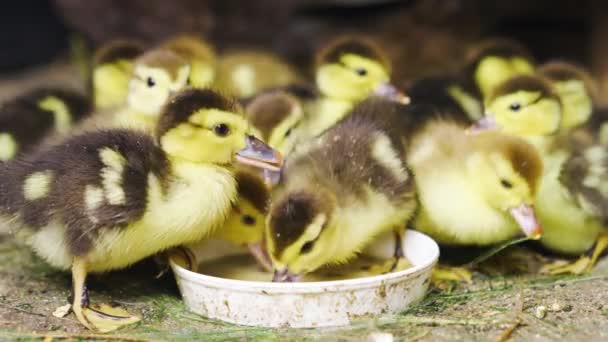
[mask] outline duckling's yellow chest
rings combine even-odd
[[[90,271],[98,272],[125,267],[146,257],[171,247],[201,240],[224,222],[236,197],[236,186],[233,176],[228,170],[212,166],[178,165],[176,172],[178,176],[171,184],[167,192],[163,193],[159,182],[154,176],[149,177],[147,207],[143,218],[125,228],[109,229],[100,234],[95,244],[94,250],[87,257]]]

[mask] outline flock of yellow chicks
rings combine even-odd
[[[390,84],[391,65],[375,43],[356,36],[336,39],[316,54],[315,84],[307,84],[293,68],[272,54],[249,51],[218,56],[209,44],[194,36],[180,36],[149,49],[130,41],[114,41],[96,51],[90,79],[90,98],[60,89],[37,89],[3,105],[0,116],[0,220],[52,265],[73,272],[72,311],[83,325],[96,331],[109,331],[140,320],[121,309],[89,303],[85,282],[87,274],[123,268],[151,255],[212,236],[246,246],[262,266],[274,271],[274,281],[292,281],[325,265],[344,263],[360,252],[381,233],[395,232],[395,266],[403,254],[401,243],[406,222],[446,245],[490,245],[507,241],[522,232],[556,253],[583,256],[573,264],[561,263],[548,266],[545,271],[581,273],[590,268],[608,242],[604,221],[608,207],[606,132],[602,125],[602,110],[595,107],[596,85],[585,70],[566,62],[549,62],[537,68],[528,51],[517,43],[503,39],[481,42],[471,53],[458,73],[432,76],[413,81],[402,92]]]

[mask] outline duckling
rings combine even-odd
[[[209,87],[214,81],[216,74],[216,55],[215,51],[211,45],[196,36],[190,35],[180,35],[163,43],[161,47],[170,50],[186,60],[190,62],[190,75],[188,80],[188,84],[193,87],[202,88]]]
[[[42,140],[47,135],[53,133],[64,134],[70,131],[74,124],[90,114],[92,107],[88,97],[71,90],[55,88],[38,88],[25,93],[7,102],[0,107],[0,161],[6,161],[33,150]]]
[[[513,84],[500,86],[498,92],[503,99],[501,105],[496,102],[492,107],[500,129],[525,138],[535,137],[535,141],[544,140],[550,142],[542,144],[540,150],[545,166],[545,170],[534,201],[538,217],[545,230],[540,241],[542,246],[554,252],[564,255],[580,255],[591,248],[597,240],[596,251],[589,255],[584,255],[572,264],[561,261],[545,266],[542,271],[550,273],[574,273],[579,274],[587,271],[592,267],[604,245],[603,232],[604,223],[601,190],[604,179],[604,146],[593,141],[593,134],[585,134],[583,139],[580,134],[584,129],[578,130],[573,123],[579,121],[578,126],[582,124],[583,118],[588,117],[591,106],[585,105],[592,102],[591,93],[586,87],[572,87],[558,98],[558,87],[552,89],[547,86],[547,82],[539,78],[527,78],[536,82],[534,89],[514,85],[512,80],[507,82]],[[565,126],[561,124],[562,103],[567,103],[571,123]],[[555,64],[552,68],[564,68]],[[578,108],[575,103],[584,104]],[[531,106],[530,99],[534,99]],[[563,69],[560,74],[566,73]],[[555,69],[550,73],[556,73]]]
[[[388,100],[371,98],[361,103],[341,122],[318,137],[297,149],[287,158],[280,181],[272,195],[271,205],[267,219],[265,235],[269,254],[275,271],[274,281],[295,281],[299,276],[313,271],[324,265],[344,263],[366,247],[379,234],[392,231],[399,236],[396,240],[395,255],[397,261],[402,258],[401,237],[408,219],[413,216],[416,206],[414,182],[405,163],[405,149],[402,136],[402,124],[399,113],[404,106]]]
[[[222,55],[218,62],[216,79],[214,83],[214,87],[222,91],[233,95],[239,98],[247,98],[255,95],[263,90],[288,85],[292,83],[297,83],[300,77],[296,71],[287,63],[278,56],[270,52],[259,50],[235,50]]]
[[[94,105],[96,109],[103,109],[114,108],[123,105],[127,97],[129,80],[132,73],[134,60],[144,52],[144,48],[142,44],[138,42],[130,40],[114,40],[102,46],[96,51],[93,59],[92,84],[91,83]]]
[[[407,161],[415,176],[420,208],[414,222],[414,227],[428,234],[442,244],[484,246],[500,243],[514,237],[522,231],[526,235],[536,239],[540,237],[542,229],[536,217],[533,205],[536,191],[541,178],[543,166],[540,156],[532,146],[521,139],[493,131],[476,134],[467,134],[466,127],[448,120],[430,120],[412,135]]]
[[[140,128],[153,131],[161,110],[163,106],[174,93],[186,87],[190,71],[190,67],[187,61],[170,51],[161,49],[149,51],[137,59],[135,63],[132,76],[129,82],[129,86],[126,107],[115,114],[114,124],[134,128]]]
[[[549,81],[553,85],[555,92],[561,100],[562,108],[562,116],[560,128],[562,132],[579,126],[587,122],[590,118],[593,112],[593,105],[597,96],[598,88],[595,82],[591,76],[584,68],[568,62],[560,61],[551,61],[540,66],[536,73]]]
[[[278,150],[283,156],[287,156],[294,147],[297,141],[296,132],[297,126],[301,123],[304,118],[304,113],[302,104],[298,98],[282,90],[267,92],[261,94],[250,101],[245,110],[246,115],[256,135],[272,147]]]
[[[226,241],[228,241],[238,246],[246,246],[250,253],[263,268],[269,271],[273,269],[268,255],[266,251],[264,237],[266,211],[269,203],[270,192],[267,186],[259,176],[254,173],[243,170],[238,170],[234,173],[237,184],[238,199],[233,204],[232,209],[223,226],[215,231],[214,237]]]
[[[371,95],[382,96],[404,104],[409,103],[409,98],[395,87],[389,83],[391,69],[390,62],[381,50],[372,41],[358,37],[347,37],[336,38],[319,52],[316,59],[316,84],[321,96],[305,105],[306,119],[299,129],[299,138],[306,139],[317,136],[327,129],[331,127],[352,110],[355,105]]]
[[[7,225],[20,234],[36,253],[53,266],[60,269],[72,269],[73,295],[72,309],[79,321],[88,328],[105,332],[140,320],[124,311],[110,311],[108,306],[90,307],[85,284],[87,274],[104,272],[123,268],[146,257],[168,248],[202,239],[223,223],[237,195],[237,186],[232,167],[233,161],[257,167],[276,166],[276,156],[274,151],[247,133],[247,124],[235,103],[209,90],[192,89],[180,92],[165,106],[156,131],[156,139],[143,132],[121,128],[94,131],[73,137],[40,153],[3,165],[0,177],[0,212]]]
[[[485,118],[481,119],[475,127],[481,129],[496,126],[508,133],[521,137],[542,150],[549,148],[554,141],[557,134],[561,127],[562,109],[560,97],[549,82],[541,77],[524,75],[512,78],[498,86],[486,101]]]
[[[494,38],[485,40],[479,43],[470,50],[467,57],[467,63],[463,70],[463,74],[465,78],[464,90],[473,95],[481,99],[485,99],[491,96],[497,86],[516,76],[523,75],[530,75],[534,73],[535,65],[534,58],[526,48],[518,42],[510,39],[500,38]]]

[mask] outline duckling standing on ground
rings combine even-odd
[[[160,46],[173,52],[189,62],[190,68],[190,73],[188,83],[191,87],[202,88],[208,87],[215,81],[217,64],[215,51],[210,45],[198,37],[189,35],[181,35],[165,42]]]
[[[186,90],[174,97],[165,108],[156,130],[157,142],[149,135],[134,130],[118,129],[97,131],[74,137],[45,151],[20,161],[6,163],[0,176],[0,211],[7,225],[21,234],[37,253],[54,267],[73,270],[73,310],[80,322],[90,329],[109,331],[140,320],[124,311],[109,310],[108,306],[93,307],[89,305],[85,282],[88,273],[108,271],[123,268],[164,249],[202,239],[223,223],[236,197],[237,186],[231,166],[235,157],[238,162],[259,167],[276,167],[276,156],[273,150],[247,134],[247,124],[233,102],[209,90]]]
[[[93,69],[91,79],[92,81],[91,88],[95,109],[103,109],[114,108],[124,104],[127,96],[129,80],[132,74],[134,60],[144,52],[144,48],[141,43],[129,40],[116,40],[108,43],[99,48],[95,53],[93,60]]]
[[[384,232],[394,231],[397,235],[395,253],[397,261],[402,258],[401,239],[406,223],[415,211],[416,203],[414,183],[405,163],[405,147],[403,143],[400,112],[404,108],[401,104],[386,100],[373,98],[365,101],[356,107],[351,114],[337,125],[294,151],[286,161],[281,180],[275,191],[267,220],[266,234],[267,246],[275,272],[274,281],[295,281],[299,275],[311,272],[326,264],[344,263],[366,247],[375,237]]]
[[[541,147],[545,169],[535,200],[535,207],[539,218],[544,228],[544,232],[540,241],[543,246],[557,253],[569,255],[579,255],[590,249],[597,240],[595,251],[589,255],[584,255],[572,264],[561,261],[545,266],[542,272],[555,273],[574,273],[579,274],[590,270],[608,240],[602,237],[604,217],[603,204],[605,200],[600,190],[605,182],[605,147],[594,140],[597,135],[583,124],[592,116],[593,88],[586,78],[585,73],[574,66],[558,63],[541,69],[541,73],[549,78],[555,84],[555,88],[549,88],[546,81],[534,77],[537,86],[533,89],[514,84],[512,80],[500,87],[500,94],[489,109],[495,116],[499,128],[516,135],[529,139],[533,136],[535,141],[544,141]],[[559,120],[562,116],[568,116],[566,125]]]
[[[88,98],[74,91],[54,88],[38,88],[23,94],[14,99],[7,102],[0,107],[0,161],[7,161],[32,150],[42,141],[44,137],[51,133],[64,134],[68,133],[74,124],[91,113],[91,104]]]

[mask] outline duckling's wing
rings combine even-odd
[[[607,219],[608,215],[608,147],[600,145],[594,145],[573,153],[564,163],[560,176],[560,181],[580,207],[592,215]]]

